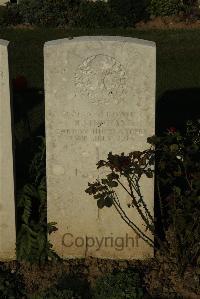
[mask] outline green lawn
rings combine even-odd
[[[157,97],[167,90],[172,89],[178,89],[188,87],[200,87],[200,30],[194,29],[182,30],[154,30],[142,31],[134,29],[106,29],[86,30],[80,29],[69,30],[40,28],[35,30],[25,29],[0,29],[0,38],[9,40],[11,45],[11,77],[13,77],[17,74],[23,74],[28,78],[29,84],[32,87],[43,88],[43,45],[45,41],[71,36],[92,35],[117,35],[135,37],[155,41],[157,45]]]

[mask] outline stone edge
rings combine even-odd
[[[140,45],[152,47],[156,47],[156,43],[152,41],[145,40],[136,38],[119,36],[81,36],[79,37],[72,37],[60,39],[49,41],[44,43],[44,48],[50,46],[58,45],[64,43],[83,42],[94,42],[98,41],[117,42],[123,42],[132,43]]]
[[[9,42],[9,41],[2,39],[0,39],[0,46],[8,46]]]

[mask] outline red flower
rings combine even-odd
[[[17,91],[21,91],[27,89],[27,81],[25,77],[21,75],[18,76],[14,79],[12,80],[13,88],[13,89]]]
[[[177,132],[176,128],[175,127],[171,127],[167,129],[168,133],[172,133],[173,134]]]

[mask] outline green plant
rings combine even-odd
[[[18,6],[17,4],[12,4],[9,2],[7,2],[6,6],[0,6],[0,25],[2,26],[15,25],[21,23],[21,19],[22,19],[19,13]]]
[[[111,25],[112,25],[111,18],[107,3],[103,1],[92,2],[86,1],[82,1],[79,7],[78,14],[76,18],[75,17],[74,25],[80,27],[90,27],[88,28],[95,27],[105,27]]]
[[[149,0],[109,0],[108,2],[102,1],[76,0],[26,0],[20,0],[18,6],[18,11],[21,18],[21,22],[45,26],[63,26],[94,27],[103,27],[110,26],[108,27],[133,26],[138,21],[147,17],[148,14],[146,10],[147,2]]]
[[[24,290],[23,285],[17,271],[12,270],[11,272],[10,269],[6,269],[4,266],[0,266],[0,298],[4,299],[22,299],[25,294]]]
[[[32,262],[45,262],[48,258],[55,259],[59,258],[56,253],[52,250],[52,246],[47,239],[47,234],[49,234],[56,230],[55,223],[47,223],[46,188],[45,163],[45,139],[41,137],[41,143],[38,151],[35,155],[32,161],[30,168],[30,181],[32,182],[26,184],[19,192],[17,198],[18,223],[17,238],[17,260],[26,260]]]
[[[146,140],[155,148],[141,152],[135,151],[126,156],[122,153],[121,155],[114,155],[109,153],[107,161],[102,160],[97,163],[97,168],[106,167],[111,170],[107,177],[90,184],[86,191],[88,194],[93,195],[97,202],[98,208],[109,207],[114,206],[117,210],[125,222],[136,232],[151,246],[158,245],[155,260],[161,283],[168,290],[168,294],[174,291],[181,296],[187,294],[187,298],[199,298],[193,296],[196,291],[200,294],[199,284],[200,280],[200,244],[199,240],[200,232],[200,120],[187,122],[186,133],[182,135],[174,128],[170,128],[168,132],[162,136],[152,136]],[[156,158],[156,178],[158,195],[154,203],[160,206],[161,220],[165,234],[165,238],[162,242],[154,228],[154,222],[145,204],[145,200],[140,192],[140,187],[139,182],[142,175],[152,178],[153,172],[151,166],[154,161],[154,154]],[[155,237],[156,242],[155,244],[144,235],[134,223],[132,219],[129,219],[121,208],[120,200],[113,189],[120,186],[125,189],[132,199],[130,206],[136,208],[147,228]],[[149,285],[159,280],[154,269]],[[193,282],[188,286],[186,283],[189,278]],[[123,178],[125,178],[126,186],[124,183]]]
[[[44,299],[42,298],[51,299],[62,298],[69,299],[73,299],[90,298],[89,291],[90,291],[88,282],[75,275],[62,272],[62,274],[58,277],[56,282],[52,286],[48,288],[43,290],[39,290],[33,293],[28,295],[28,299]]]
[[[200,245],[199,241],[200,231],[200,150],[200,121],[198,120],[193,122],[189,121],[187,123],[185,135],[182,135],[174,129],[172,129],[162,137],[155,137],[148,138],[148,142],[155,146],[156,150],[157,172],[157,182],[158,194],[164,206],[165,210],[162,214],[164,218],[164,213],[167,212],[166,223],[173,235],[173,242],[170,244],[173,257],[176,261],[177,271],[181,276],[189,265],[197,266],[200,262]]]
[[[198,8],[199,4],[199,1],[197,0],[183,0],[183,10],[186,17],[194,16],[192,17],[194,17],[196,13],[195,12],[195,8]],[[198,18],[198,13],[196,17]]]
[[[3,25],[7,25],[7,8],[3,6],[0,6],[0,25],[3,26]]]
[[[23,20],[21,15],[20,14],[19,7],[17,3],[12,3],[8,2],[6,8],[7,9],[6,16],[5,20],[7,25],[16,25],[22,23]]]
[[[74,297],[74,295],[73,291],[69,290],[59,290],[55,287],[50,289],[49,290],[38,293],[37,294],[29,295],[27,299],[58,299],[56,298],[65,299],[78,299],[78,297]]]
[[[22,19],[22,23],[37,24],[39,23],[42,15],[42,7],[43,1],[37,0],[20,0],[18,6],[20,16],[21,14]]]
[[[167,16],[176,15],[181,11],[182,11],[184,7],[183,2],[182,0],[150,0],[149,4],[147,9],[149,13],[153,16]]]
[[[20,0],[18,5],[20,14],[23,18],[23,22],[32,24],[49,26],[70,25],[73,21],[73,20],[77,13],[78,8],[80,4],[80,0],[54,0],[56,1],[50,0],[40,0],[42,1],[36,0]]]
[[[140,181],[142,177],[152,178],[154,172],[153,168],[154,160],[154,151],[151,147],[150,150],[130,152],[127,156],[123,153],[120,155],[113,155],[111,151],[108,155],[107,161],[101,159],[97,164],[97,168],[105,167],[111,172],[104,178],[100,180],[98,179],[93,183],[88,183],[88,187],[85,192],[97,199],[97,205],[100,209],[113,206],[117,211],[121,217],[133,230],[141,238],[152,247],[154,246],[154,240],[149,237],[147,233],[143,232],[137,224],[131,219],[127,215],[115,190],[115,188],[120,187],[124,189],[130,197],[131,201],[129,208],[134,207],[137,211],[143,222],[146,227],[146,231],[150,231],[155,236],[154,220],[144,199],[141,193]]]
[[[134,271],[129,270],[127,271],[115,272],[102,277],[97,280],[92,294],[94,299],[106,299],[104,298],[113,299],[137,299],[144,298],[144,293],[143,284],[139,274],[138,273]]]
[[[107,4],[109,8],[112,19],[113,25],[117,27],[122,26],[126,26],[124,27],[130,26],[134,26],[135,23],[143,19],[144,19],[148,18],[148,14],[146,9],[148,2],[148,0],[108,0]]]
[[[70,26],[74,25],[75,20],[78,13],[79,8],[81,1],[79,0],[55,0],[57,1],[51,0],[43,0],[42,15],[40,22],[41,25],[58,26]]]

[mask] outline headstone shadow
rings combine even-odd
[[[184,88],[186,89],[172,90],[168,90],[158,99],[156,107],[156,134],[158,135],[162,133],[171,127],[174,127],[182,133],[184,133],[184,126],[187,120],[194,120],[200,118],[200,88]]]
[[[182,134],[185,134],[186,130],[186,122],[189,120],[193,120],[200,119],[200,88],[184,88],[186,89],[173,90],[169,90],[164,93],[158,100],[156,106],[156,129],[155,131],[157,136],[163,135],[170,128],[174,128]],[[164,238],[164,232],[162,229],[162,221],[158,204],[157,204],[159,196],[158,195],[156,184],[155,185],[155,194],[154,211],[157,219],[156,223],[156,227],[158,235],[162,238]],[[165,201],[165,200],[169,199],[171,191],[167,188],[164,189],[166,190],[162,190],[162,194],[165,194],[164,198],[161,199]],[[167,210],[165,207],[165,213],[164,217],[167,217]]]

